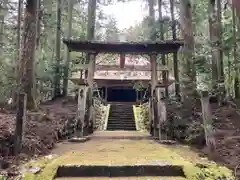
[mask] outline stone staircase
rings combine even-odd
[[[110,111],[108,120],[107,129],[107,130],[111,131],[120,130],[132,131],[136,131],[136,126],[134,118],[133,109],[132,104],[128,103],[111,103]]]

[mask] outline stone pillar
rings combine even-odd
[[[150,55],[151,69],[151,123],[153,127],[153,132],[150,133],[155,137],[158,137],[157,122],[158,124],[158,116],[157,109],[158,111],[157,104],[157,94],[156,90],[157,82],[157,54],[152,54]]]
[[[93,116],[94,112],[93,101],[93,94],[94,82],[95,64],[95,58],[97,54],[95,53],[91,53],[90,55],[89,53],[90,59],[88,68],[87,83],[88,81],[89,90],[87,108],[88,115],[86,123],[87,123],[86,129],[87,127],[87,132],[88,134],[93,132],[93,122],[95,121],[94,119],[95,117]]]

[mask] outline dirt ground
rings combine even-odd
[[[215,136],[217,141],[217,150],[216,154],[220,157],[218,160],[227,166],[232,169],[235,169],[236,167],[240,162],[240,115],[239,110],[230,106],[224,106],[222,107],[213,107],[214,116],[216,117],[214,121],[214,125],[216,132]],[[240,169],[238,169],[237,172],[238,177],[240,178]]]
[[[68,133],[62,130],[66,127],[66,122],[75,119],[76,109],[76,101],[69,99],[58,99],[60,100],[53,101],[43,104],[39,107],[39,112],[27,112],[27,118],[24,129],[25,129],[23,145],[23,151],[18,157],[14,157],[13,154],[14,132],[15,128],[15,112],[9,110],[4,108],[0,108],[0,172],[7,173],[13,175],[16,173],[15,166],[11,168],[13,164],[15,164],[19,161],[21,162],[29,159],[30,158],[50,153],[51,149],[54,148],[55,144],[61,140],[61,138],[67,138]]]
[[[235,105],[229,104],[220,106],[215,103],[211,103],[212,112],[212,116],[214,129],[214,134],[216,141],[216,149],[215,153],[211,154],[210,158],[217,162],[226,166],[233,170],[239,165],[240,161],[240,109]],[[187,117],[182,116],[187,119],[201,121],[201,116],[198,117],[190,115],[188,115],[192,113],[188,110],[179,108],[174,109],[174,107],[170,112],[179,111],[183,114],[188,114]],[[203,154],[208,155],[206,149],[200,143],[199,149]],[[197,114],[201,114],[201,107],[199,104],[196,110]],[[236,175],[240,180],[240,166],[236,171]]]

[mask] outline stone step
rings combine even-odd
[[[114,106],[125,106],[123,107],[128,106],[132,106],[132,104],[129,104],[125,103],[127,104],[123,103],[117,103],[113,104],[110,105]]]
[[[120,123],[116,124],[108,124],[109,128],[111,125],[111,127],[115,127],[119,126],[124,127],[134,127],[137,125],[133,124],[125,124]]]
[[[132,112],[130,111],[110,111],[110,113],[121,113],[132,114]]]
[[[124,123],[129,124],[135,124],[135,122],[133,121],[116,121],[118,120],[115,121],[111,120],[113,121],[108,121],[108,123],[113,123],[126,124]]]
[[[130,115],[134,113],[131,112],[124,111],[120,112],[114,112],[110,111],[110,113],[115,114],[125,114]]]
[[[116,130],[123,131],[136,131],[136,128],[130,127],[132,128],[126,128],[116,127],[118,128],[115,127],[111,128],[113,127],[108,127],[108,129],[106,130],[111,131],[118,131]]]
[[[136,128],[107,128],[107,131],[136,131]]]
[[[127,131],[136,130],[136,128],[134,127],[108,127],[107,130],[109,131],[122,130]]]
[[[120,124],[128,123],[129,124],[130,123],[135,124],[135,121],[131,120],[133,119],[125,120],[115,119],[112,119],[108,120],[108,123],[122,123]]]
[[[118,124],[129,125],[134,124],[135,126],[135,123],[133,122],[123,122],[115,121],[111,121],[107,123],[110,124]]]
[[[109,119],[108,122],[113,122],[126,123],[130,123],[130,122],[134,124],[135,124],[135,121],[132,119]]]
[[[132,111],[126,110],[121,110],[123,111],[117,110],[110,110],[111,113],[125,113],[132,114]]]
[[[130,121],[135,122],[133,117],[124,118],[116,117],[111,117],[107,120],[112,121],[110,120],[115,121]]]
[[[121,118],[121,119],[126,118],[132,118],[133,120],[134,116],[132,115],[126,115],[122,114],[116,115],[117,114],[114,114],[110,115],[110,117]]]
[[[136,125],[134,124],[108,124],[108,127],[118,127],[118,126],[122,128],[123,127],[136,127]]]
[[[129,115],[133,115],[133,112],[125,112],[127,111],[119,112],[111,112],[111,111],[109,112],[115,115],[117,115],[121,114],[119,115],[123,114],[124,116],[124,114]]]
[[[107,120],[109,121],[113,120],[111,121],[130,121],[134,122],[133,118],[134,119],[133,117],[124,118],[116,117],[111,117]]]
[[[106,180],[106,177],[69,177],[65,178],[64,177],[55,179],[53,180]],[[137,176],[132,176],[130,177],[122,177],[122,179],[127,180],[159,180],[159,177],[157,176],[145,177],[147,176],[135,177]],[[186,178],[182,177],[181,177],[161,176],[161,180],[186,180]],[[112,177],[109,179],[114,180],[119,180],[119,177]]]
[[[133,109],[133,107],[131,106],[112,106],[111,105],[112,109]]]
[[[113,110],[124,109],[132,109],[133,107],[128,106],[130,107],[126,106],[128,107],[124,106],[112,106],[111,110],[112,108]]]
[[[134,116],[127,116],[123,115],[125,116],[119,115],[120,116],[112,115],[114,116],[110,116],[109,118],[120,119],[134,119]]]
[[[125,112],[127,111],[119,112],[111,112],[111,111],[109,112],[113,115],[119,115],[120,114],[125,115],[123,114],[129,115],[133,115],[133,113],[131,112]]]
[[[136,126],[135,124],[133,110],[132,105],[126,104],[112,104],[110,108],[110,111],[108,121],[107,130],[136,130]]]
[[[133,127],[137,126],[134,124],[130,124],[118,123],[112,124],[114,123],[109,123],[108,126],[113,126],[111,127],[115,126],[119,126],[126,127],[124,126],[129,127]]]
[[[107,177],[105,178],[114,177],[131,177],[136,176],[134,177],[152,176],[156,176],[160,177],[164,176],[179,177],[185,177],[184,173],[183,168],[182,166],[172,165],[132,165],[134,166],[128,165],[124,166],[118,165],[120,166],[114,165],[110,166],[100,165],[83,165],[77,166],[72,165],[68,165],[66,166],[59,166],[56,173],[55,178],[68,177]]]
[[[134,124],[135,126],[135,123],[133,122],[121,122],[115,121],[111,121],[107,123],[109,124],[107,125],[114,124],[119,124],[126,125],[130,125]]]

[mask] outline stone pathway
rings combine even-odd
[[[93,166],[102,165],[110,166],[139,165],[157,165],[161,166],[168,165],[178,165],[183,166],[184,172],[188,179],[191,179],[196,173],[201,172],[201,169],[194,164],[208,164],[209,162],[204,158],[200,158],[196,152],[191,151],[188,147],[177,145],[162,145],[153,140],[149,140],[149,135],[146,133],[136,132],[115,131],[111,132],[96,132],[91,136],[89,141],[82,143],[75,143],[65,142],[58,144],[56,148],[51,153],[59,155],[55,159],[45,163],[45,167],[39,175],[36,175],[41,179],[50,180],[53,178],[58,167],[62,165],[68,166],[73,165],[89,165]],[[186,178],[176,177],[134,177],[112,178],[85,178],[60,178],[61,180],[70,179],[74,180],[87,179],[137,179],[143,179],[180,180]],[[226,168],[219,168],[219,175],[223,173],[230,173]],[[208,169],[214,168],[215,172],[217,165],[212,165]],[[32,180],[31,178],[26,180]]]

